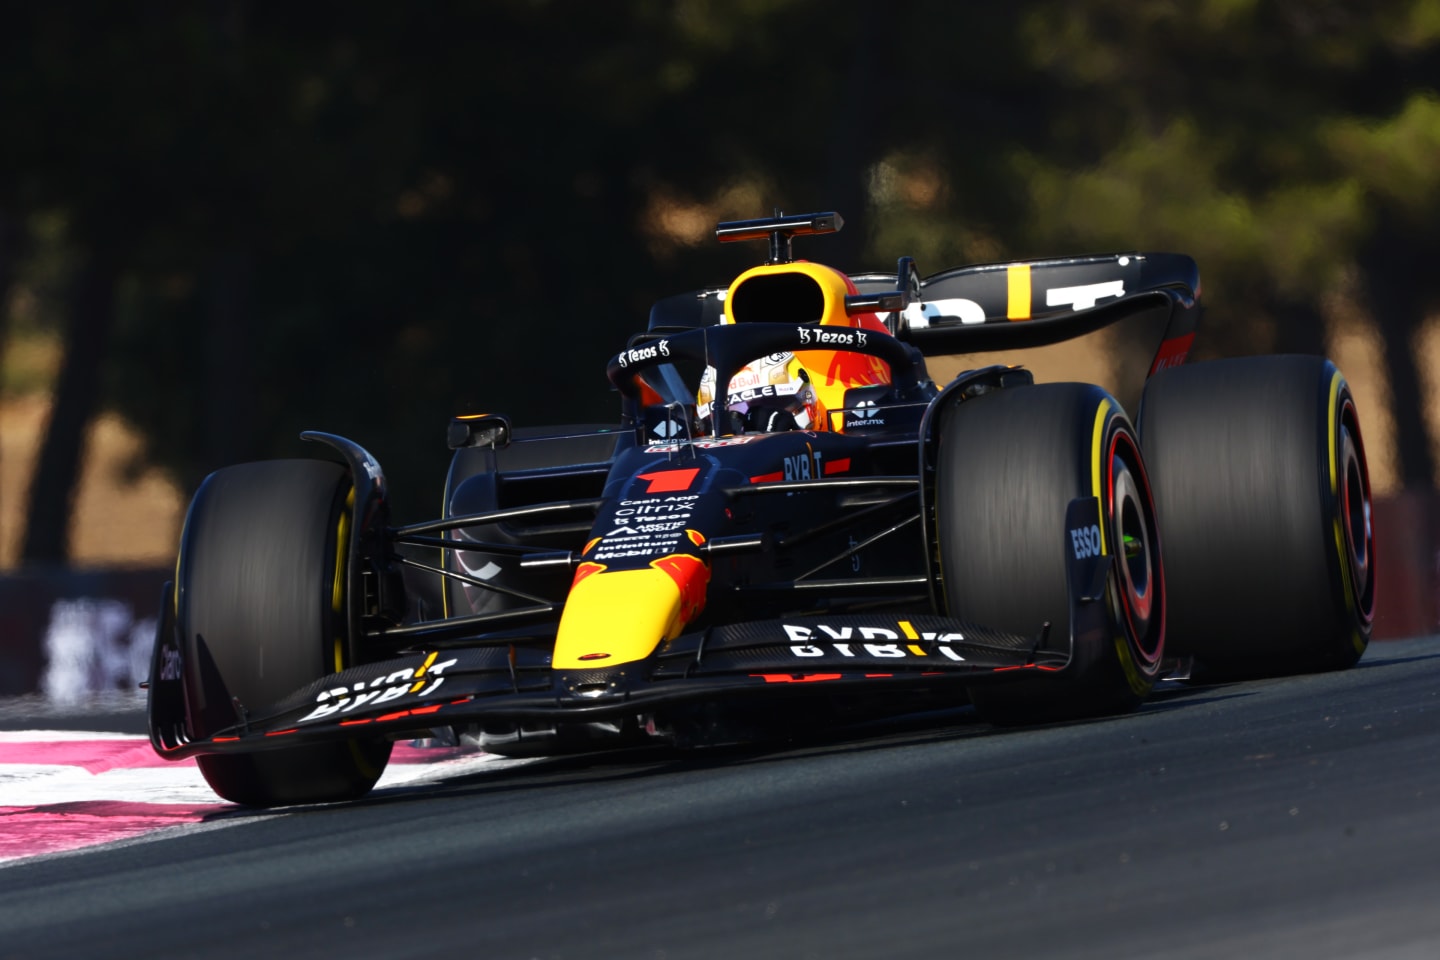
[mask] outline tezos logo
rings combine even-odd
[[[1093,525],[1069,530],[1075,559],[1082,559],[1102,555],[1102,544],[1100,531],[1098,525]]]
[[[864,331],[856,330],[831,330],[820,327],[808,327],[802,326],[798,328],[800,343],[829,346],[865,346],[867,342],[867,335]]]
[[[617,358],[619,365],[623,368],[628,367],[629,362],[638,362],[663,356],[670,357],[670,351],[667,339],[663,339],[654,344],[621,351]]]

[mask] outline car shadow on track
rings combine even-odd
[[[492,768],[468,771],[433,782],[391,785],[347,806],[362,807],[412,802],[438,797],[477,797],[570,786],[643,780],[683,773],[790,762],[797,759],[867,753],[969,740],[1018,735],[1057,728],[1124,723],[1128,716],[1096,718],[1059,723],[1001,727],[985,723],[969,705],[858,722],[825,730],[752,742],[685,748],[666,745],[646,745],[498,763]],[[1134,716],[1192,708],[1254,695],[1239,685],[1207,686],[1166,682]]]
[[[1372,659],[1362,658],[1353,669],[1367,670],[1371,669],[1420,663],[1440,659],[1440,650],[1435,653],[1388,658],[1380,658]]]

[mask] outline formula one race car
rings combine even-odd
[[[1267,356],[1185,365],[1199,315],[1197,265],[1178,254],[1136,253],[958,268],[922,279],[908,257],[891,273],[854,276],[791,255],[793,237],[838,231],[841,218],[831,213],[720,224],[719,240],[768,240],[769,257],[727,286],[664,299],[606,370],[621,399],[617,424],[524,430],[497,414],[458,416],[448,424],[452,459],[439,520],[392,526],[381,465],[352,440],[308,432],[338,457],[249,463],[213,472],[195,493],[182,534],[176,580],[167,584],[148,686],[151,742],[164,758],[194,757],[216,793],[257,806],[355,799],[373,787],[396,739],[445,736],[503,754],[533,755],[657,741],[686,745],[735,742],[853,717],[969,702],[991,723],[1041,722],[1130,711],[1178,664],[1221,678],[1349,667],[1367,646],[1374,600],[1368,478],[1355,405],[1342,375],[1324,358]],[[1144,313],[1161,332],[1136,425],[1101,387],[1079,383],[1037,384],[1022,367],[990,366],[963,372],[942,388],[927,377],[924,356],[1051,344]]]

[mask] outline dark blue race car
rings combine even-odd
[[[852,275],[792,255],[793,237],[837,231],[842,220],[829,213],[720,224],[718,239],[767,241],[768,257],[726,286],[664,299],[606,369],[621,399],[618,420],[604,425],[527,429],[498,414],[454,417],[441,518],[392,526],[383,469],[359,444],[312,432],[335,459],[265,461],[219,469],[198,488],[185,522],[175,583],[167,584],[149,684],[150,739],[164,758],[193,757],[221,797],[260,806],[354,799],[373,787],[396,740],[438,735],[499,753],[530,755],[659,741],[688,744],[733,742],[863,716],[970,702],[991,723],[1043,722],[1132,710],[1168,672],[1220,678],[1349,667],[1368,643],[1374,598],[1368,479],[1354,401],[1341,374],[1323,357],[1271,356],[1186,364],[1200,311],[1197,265],[1182,254],[1134,253],[955,268],[923,279],[908,257],[891,273]],[[1039,383],[1021,366],[985,366],[938,385],[926,373],[925,356],[1023,348],[1072,338],[1129,317],[1154,327],[1158,342],[1135,422],[1112,395],[1090,383]]]

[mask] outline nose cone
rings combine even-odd
[[[553,669],[592,669],[641,660],[649,656],[661,642],[677,636],[703,609],[710,570],[700,558],[689,554],[670,554],[651,561],[644,568],[610,571],[600,564],[584,563],[577,571],[561,619],[551,664]]]

